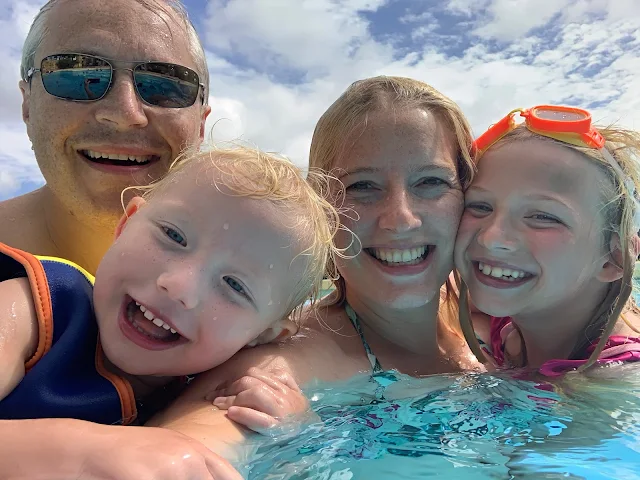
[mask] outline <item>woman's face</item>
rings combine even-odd
[[[362,251],[355,258],[338,260],[338,269],[345,282],[350,296],[356,296],[368,304],[378,303],[390,308],[403,309],[419,307],[438,297],[438,292],[452,269],[455,237],[463,205],[463,197],[456,167],[457,144],[453,133],[449,132],[437,116],[420,108],[410,108],[401,110],[382,110],[369,115],[364,131],[355,133],[351,145],[335,166],[340,170],[336,173],[346,188],[345,206],[354,210],[342,216],[343,224],[357,234],[362,243]],[[338,238],[339,246],[346,246],[352,238],[344,233]],[[357,253],[353,246],[349,253]]]

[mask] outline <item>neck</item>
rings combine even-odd
[[[550,309],[512,317],[512,321],[520,328],[526,349],[528,367],[538,368],[546,362],[553,359],[568,359],[582,333],[590,322],[595,312],[603,302],[608,290],[608,286],[599,283],[587,292],[581,292],[579,296]]]
[[[86,213],[79,211],[73,211],[68,208],[53,194],[49,188],[45,187],[42,192],[42,202],[47,231],[56,251],[56,255],[71,261],[81,266],[94,275],[103,255],[112,243],[115,229],[119,217],[118,213],[110,214],[102,212]]]
[[[137,376],[126,373],[116,366],[105,356],[104,359],[105,367],[111,372],[127,380],[130,384],[133,390],[135,398],[139,400],[143,400],[158,390],[158,389],[167,385],[172,381],[177,377],[148,376]]]
[[[367,341],[380,360],[385,369],[397,369],[403,373],[420,375],[426,368],[432,374],[436,363],[448,364],[453,352],[461,350],[461,339],[448,326],[444,325],[439,316],[439,297],[435,298],[422,307],[410,309],[395,309],[382,305],[374,305],[370,302],[364,302],[346,292],[347,301],[357,314]],[[451,370],[446,366],[443,370]]]

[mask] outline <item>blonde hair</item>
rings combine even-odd
[[[330,172],[340,167],[339,163],[344,160],[344,156],[357,140],[356,130],[366,128],[369,115],[387,108],[400,109],[422,109],[435,114],[455,135],[457,146],[457,174],[464,189],[471,181],[474,174],[474,163],[471,155],[473,140],[470,126],[458,105],[428,84],[410,78],[378,76],[354,82],[327,110],[320,118],[315,128],[310,149],[310,166]],[[447,279],[445,303],[451,315],[450,327],[458,331],[457,320],[457,297],[452,285]],[[337,292],[329,298],[330,304],[342,304],[345,299],[345,283],[341,277],[334,281]]]
[[[493,145],[489,150],[511,143],[528,141],[534,139],[546,141],[578,152],[587,160],[596,163],[611,182],[614,188],[601,188],[603,198],[604,244],[609,248],[611,237],[614,233],[619,236],[623,275],[621,279],[610,283],[605,299],[598,309],[594,312],[582,336],[577,339],[569,359],[582,359],[590,346],[596,344],[587,361],[579,370],[584,370],[595,364],[624,309],[629,308],[637,308],[630,297],[632,290],[632,278],[637,253],[631,242],[633,237],[638,235],[639,227],[637,223],[638,207],[637,192],[640,188],[640,133],[613,127],[595,127],[606,140],[605,147],[617,163],[621,170],[617,172],[598,149],[577,146],[534,133],[523,125],[519,125]],[[460,307],[460,323],[469,345],[479,359],[483,358],[480,348],[472,328],[466,295],[467,289],[463,282],[461,290]]]
[[[199,152],[191,150],[183,152],[170,166],[167,174],[161,179],[148,185],[129,187],[129,189],[141,191],[144,198],[150,201],[172,184],[176,182],[187,166],[197,164],[215,169],[216,173],[212,179],[212,186],[225,194],[269,201],[279,209],[284,210],[282,217],[296,220],[291,227],[302,250],[294,259],[300,256],[306,257],[307,264],[303,277],[298,283],[297,290],[291,295],[286,314],[299,321],[302,306],[307,301],[314,305],[319,296],[326,265],[332,261],[334,255],[341,255],[342,251],[334,246],[334,237],[339,228],[339,213],[326,198],[329,177],[322,172],[314,170],[308,172],[306,180],[301,170],[286,158],[241,145],[234,145],[229,148],[215,148]]]

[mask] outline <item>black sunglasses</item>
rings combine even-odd
[[[26,73],[28,82],[36,72],[40,72],[45,91],[51,95],[62,99],[87,102],[100,100],[107,94],[112,84],[114,67],[108,60],[92,55],[70,53],[50,55],[42,59],[39,69],[33,67]],[[204,85],[200,83],[198,73],[186,67],[166,62],[133,62],[133,68],[123,68],[132,72],[135,88],[140,98],[149,105],[167,108],[185,108],[194,104],[200,92],[204,104]]]

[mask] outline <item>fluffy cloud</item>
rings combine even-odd
[[[514,107],[544,103],[566,103],[588,107],[601,122],[615,121],[632,128],[640,128],[640,99],[634,87],[640,74],[640,3],[634,0],[453,0],[434,2],[413,0],[209,0],[205,8],[189,6],[207,48],[211,77],[211,103],[213,110],[208,126],[214,141],[241,138],[265,149],[284,153],[299,165],[305,165],[315,121],[353,80],[379,74],[405,75],[426,81],[460,103],[478,133]],[[20,47],[31,18],[42,1],[0,0],[9,3],[9,16],[0,17],[0,26],[12,35],[3,35],[0,48],[10,67],[0,72],[0,172],[0,199],[19,192],[26,181],[40,181],[20,119],[17,66]]]

